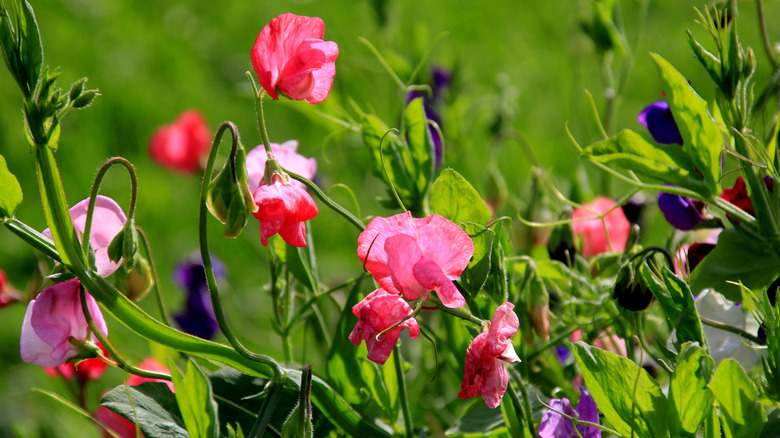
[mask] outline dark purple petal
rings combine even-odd
[[[573,417],[577,414],[571,406],[569,401],[566,397],[562,399],[552,399],[549,404],[552,409],[545,412],[539,425],[538,434],[539,438],[572,438],[577,437],[572,421],[562,416],[557,412],[561,412]]]
[[[190,334],[206,339],[211,339],[218,330],[218,326],[209,294],[205,271],[199,257],[195,257],[178,265],[174,272],[174,282],[184,289],[187,295],[184,308],[174,319],[182,330]],[[218,279],[225,276],[225,269],[223,263],[215,258],[211,258],[215,276]]]
[[[571,353],[569,349],[564,345],[559,345],[555,347],[555,351],[559,361],[563,364],[565,363],[567,359],[571,356]]]
[[[706,217],[702,213],[700,207],[690,198],[664,192],[660,192],[658,199],[658,206],[665,218],[674,228],[685,231],[693,230],[695,226],[705,221]]]
[[[175,316],[174,319],[179,327],[186,333],[208,340],[212,339],[218,330],[218,325],[212,311],[210,315],[205,314],[185,313]]]
[[[446,90],[448,90],[452,81],[452,73],[448,68],[437,66],[432,68],[432,92],[434,101],[439,101]]]
[[[664,101],[658,101],[648,105],[638,116],[639,123],[646,127],[655,141],[660,144],[683,144],[683,140],[668,103]]]
[[[593,423],[600,424],[598,410],[595,402],[586,387],[580,386],[581,396],[575,411],[578,413],[578,420],[585,421]],[[601,438],[601,431],[599,428],[587,425],[581,424],[577,426],[577,428],[583,438]]]

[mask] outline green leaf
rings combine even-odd
[[[455,423],[452,427],[445,432],[445,435],[449,437],[483,437],[505,427],[504,422],[503,414],[501,409],[491,409],[487,407],[482,399],[477,399]]]
[[[311,273],[308,267],[304,262],[300,253],[300,249],[288,244],[281,237],[277,236],[273,240],[273,248],[275,253],[293,275],[297,281],[310,290],[315,291]]]
[[[432,158],[434,152],[434,148],[428,127],[428,121],[426,117],[422,98],[413,99],[408,105],[404,113],[404,122],[406,130],[406,137],[409,147],[411,160],[414,164],[415,174],[413,177],[416,184],[417,192],[422,195],[426,192],[433,175],[434,165]]]
[[[657,382],[643,369],[630,360],[591,346],[581,341],[575,344],[575,355],[587,387],[594,399],[599,410],[614,428],[624,436],[632,436],[632,431],[640,437],[669,437],[667,409],[667,401]]]
[[[667,93],[669,104],[684,141],[683,148],[695,166],[695,169],[685,168],[691,172],[698,170],[704,178],[712,195],[721,193],[719,182],[720,168],[720,157],[723,144],[723,137],[716,123],[708,112],[707,104],[689,85],[687,79],[674,68],[668,61],[656,54],[652,55],[668,88]]]
[[[305,365],[302,371],[301,376],[300,389],[298,403],[288,417],[283,426],[282,433],[282,438],[313,438],[313,432],[311,400],[310,398],[311,394],[312,374],[310,365]]]
[[[494,231],[478,224],[472,223],[466,223],[463,228],[471,238],[474,244],[474,253],[468,265],[461,275],[461,281],[463,285],[472,295],[477,295],[485,283],[490,272],[492,248],[495,235]]]
[[[443,171],[433,184],[430,198],[431,206],[434,212],[441,215],[455,223],[466,223],[487,224],[491,219],[492,215],[487,205],[480,195],[466,179],[457,172],[448,168]]]
[[[192,359],[188,359],[186,372],[183,376],[173,361],[169,359],[168,364],[175,390],[176,399],[186,428],[192,438],[217,438],[219,430],[216,404],[213,399],[212,387],[207,377]]]
[[[21,187],[17,179],[9,170],[4,157],[0,154],[0,218],[12,217],[16,208],[23,201],[23,195]]]
[[[40,77],[43,58],[43,50],[38,25],[32,8],[27,0],[23,0],[22,4],[24,19],[24,29],[17,29],[23,36],[21,51],[21,60],[27,75],[28,86],[31,91],[34,90],[37,83]]]
[[[713,364],[712,358],[706,354],[705,350],[694,343],[685,343],[672,376],[669,392],[669,401],[675,413],[670,416],[670,424],[672,435],[680,435],[693,436],[699,429],[702,422],[710,414],[715,398],[707,386],[712,378]]]
[[[772,418],[765,424],[763,429],[759,437],[760,438],[780,438],[780,418]]]
[[[127,386],[121,385],[106,393],[101,399],[101,405],[106,407],[119,414],[130,421],[137,424],[146,438],[180,438],[189,436],[185,427],[174,395],[166,384],[158,382],[148,382],[137,386]],[[132,401],[128,399],[128,393]]]
[[[736,229],[727,229],[720,233],[717,245],[691,273],[691,290],[697,292],[705,288],[713,288],[730,300],[737,302],[741,302],[741,291],[738,285],[730,282],[740,282],[746,287],[752,290],[758,290],[768,285],[777,278],[780,260],[769,244],[746,235]]]
[[[361,369],[365,380],[368,384],[368,388],[373,399],[393,422],[398,416],[400,405],[398,397],[398,382],[395,373],[395,355],[390,355],[385,364],[379,365],[370,361],[366,358],[367,354],[365,344],[361,344],[359,349]]]
[[[726,438],[748,438],[758,436],[767,421],[766,413],[762,405],[757,400],[759,392],[742,367],[734,359],[726,359],[719,364],[712,381],[710,387],[720,405],[721,421]]]

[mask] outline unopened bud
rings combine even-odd
[[[71,101],[75,101],[82,93],[85,84],[88,79],[85,77],[80,79],[73,83],[69,92],[69,97]]]
[[[138,250],[138,232],[134,224],[134,220],[132,217],[125,225],[123,229],[117,234],[111,242],[108,249],[108,254],[111,261],[118,263],[123,258],[128,261],[133,260]]]
[[[78,109],[79,108],[84,108],[90,106],[93,102],[96,97],[100,95],[99,90],[87,90],[80,95],[77,99],[73,101],[73,107]]]
[[[547,242],[547,248],[550,259],[559,261],[568,265],[572,263],[577,252],[573,230],[570,223],[564,223],[554,227],[551,232]],[[571,219],[572,209],[568,207],[560,216],[561,221]]]
[[[135,302],[139,301],[146,296],[154,285],[154,277],[149,263],[143,257],[137,257],[132,269],[128,273],[128,287],[126,295],[128,299]]]
[[[218,174],[209,184],[207,195],[207,206],[212,215],[225,225],[223,235],[227,238],[236,238],[242,231],[251,213],[254,209],[254,203],[248,186],[245,160],[246,154],[243,146],[239,144],[234,160],[229,160]]]
[[[654,296],[646,285],[640,275],[637,275],[636,269],[640,265],[634,266],[633,262],[630,261],[622,266],[616,278],[613,294],[613,299],[616,299],[619,305],[628,310],[636,312],[647,309],[654,300]]]

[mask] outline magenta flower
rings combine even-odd
[[[297,153],[298,143],[296,140],[290,140],[280,145],[275,143],[271,143],[271,149],[275,158],[282,167],[311,180],[316,173],[317,165],[315,158],[307,158]],[[252,191],[256,190],[262,181],[264,176],[266,164],[268,157],[263,144],[251,150],[247,155],[246,162],[249,186]],[[303,189],[306,189],[302,182],[291,180],[291,184],[295,185]]]
[[[472,239],[460,228],[452,222],[440,215],[434,215],[424,218],[413,218],[410,212],[388,217],[374,217],[359,237],[357,254],[367,269],[384,290],[390,293],[401,294],[408,300],[416,300],[421,296],[426,301],[431,291],[435,291],[445,306],[453,308],[465,306],[465,300],[452,281],[459,277],[468,264],[474,250]]]
[[[601,430],[593,426],[582,424],[576,425],[576,431],[572,421],[562,416],[559,412],[561,412],[580,421],[585,421],[593,423],[600,424],[598,411],[595,402],[586,388],[580,385],[581,396],[576,409],[572,408],[570,401],[567,398],[550,400],[550,405],[553,409],[545,412],[540,423],[538,433],[539,438],[590,438],[601,438]]]
[[[279,174],[274,173],[272,185],[263,183],[258,187],[253,196],[257,209],[253,214],[260,222],[261,242],[264,246],[268,246],[268,238],[278,233],[284,241],[293,246],[300,247],[306,246],[306,227],[304,222],[314,218],[318,213],[318,208],[312,199],[306,191],[284,180]]]
[[[517,332],[519,325],[519,320],[513,309],[515,305],[507,302],[498,307],[494,314],[490,328],[476,337],[469,346],[466,355],[465,374],[458,397],[462,399],[474,397],[481,394],[487,406],[494,409],[499,405],[508,385],[508,374],[504,363],[520,362],[510,339]]]
[[[112,199],[101,195],[97,195],[90,234],[90,243],[94,252],[97,272],[101,277],[106,277],[117,270],[120,265],[110,260],[108,253],[108,248],[112,240],[123,228],[126,221],[126,217],[120,206]],[[86,225],[87,213],[90,197],[69,208],[69,213],[80,240]],[[51,238],[51,231],[47,229],[41,233],[47,237]]]
[[[339,53],[337,43],[323,40],[325,25],[321,18],[300,16],[288,13],[275,18],[261,30],[251,52],[251,60],[262,87],[273,99],[278,100],[278,93],[296,100],[305,100],[314,105],[326,99],[331,89],[335,72],[335,62]]]
[[[202,161],[208,153],[210,148],[211,133],[203,117],[198,111],[190,110],[181,114],[173,124],[160,127],[154,133],[150,139],[149,146],[149,153],[152,159],[163,167],[179,172],[194,174],[199,172],[202,167]]]
[[[80,345],[90,340],[91,334],[82,309],[79,292],[81,285],[77,278],[66,282],[56,284],[45,289],[33,300],[29,303],[24,319],[21,334],[20,349],[22,360],[45,367],[56,367],[82,352]],[[91,317],[102,334],[108,336],[107,327],[99,308],[93,297],[87,293],[86,298]]]
[[[379,364],[384,364],[396,344],[402,329],[409,329],[409,335],[411,339],[418,339],[420,332],[418,323],[413,317],[406,319],[412,312],[411,307],[399,296],[388,292],[380,288],[371,293],[353,307],[353,314],[360,319],[349,336],[350,341],[356,346],[360,345],[361,341],[365,340],[368,351],[368,359]],[[379,333],[402,320],[402,323],[377,337]]]
[[[575,234],[582,237],[582,253],[585,258],[608,252],[622,252],[625,248],[630,233],[631,225],[620,207],[616,208],[616,203],[607,197],[598,197],[591,203],[583,204],[581,208],[576,208],[572,215],[572,228]],[[604,214],[611,210],[613,210],[602,219],[599,216]]]

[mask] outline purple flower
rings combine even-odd
[[[694,200],[690,198],[664,192],[660,192],[658,199],[658,206],[667,221],[675,228],[684,231],[688,231],[692,230],[699,224],[707,220],[702,212],[704,205],[702,202]]]
[[[211,302],[204,268],[199,258],[196,260],[189,260],[182,263],[177,267],[174,273],[174,282],[186,290],[187,294],[186,304],[183,312],[175,316],[174,319],[181,329],[185,332],[204,339],[211,339],[218,330],[218,325]],[[216,259],[212,259],[215,277],[219,278],[225,276],[225,269],[222,263]]]
[[[444,96],[449,89],[452,81],[452,76],[451,71],[443,67],[434,67],[432,71],[431,92],[431,96],[422,90],[412,90],[407,93],[406,100],[407,104],[418,98],[422,98],[426,119],[436,123],[442,131],[442,121],[437,111],[442,105],[444,100]],[[431,126],[428,127],[434,147],[434,154],[435,166],[441,166],[443,157],[443,140],[438,130]]]
[[[573,422],[560,414],[561,412],[580,421],[585,421],[593,423],[600,424],[598,412],[595,402],[586,388],[580,385],[581,397],[576,409],[572,408],[570,402],[567,398],[550,400],[550,405],[553,409],[545,412],[540,423],[538,433],[539,438],[578,438],[577,431],[584,438],[601,438],[601,430],[596,427],[583,424],[579,424],[576,431]]]
[[[655,141],[660,144],[683,144],[683,140],[668,103],[664,101],[658,101],[650,104],[638,115],[638,120],[642,125],[646,127]]]

